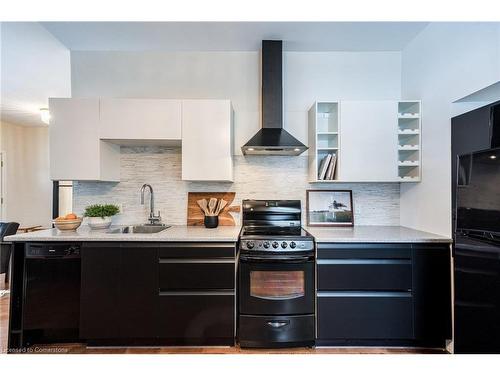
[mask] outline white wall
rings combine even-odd
[[[0,126],[1,140],[1,149],[4,154],[4,205],[3,220],[19,222],[21,226],[42,225],[49,228],[52,212],[52,183],[49,177],[48,127],[30,126],[22,126],[1,122]]]
[[[452,103],[457,100],[495,83],[500,80],[500,27],[498,23],[433,23],[426,27],[402,52],[402,99],[423,99],[422,148],[422,182],[417,184],[401,184],[401,224],[419,229],[426,230],[445,235],[451,235],[451,120],[451,116],[458,113]]]
[[[76,51],[71,53],[72,67],[72,97],[96,97],[205,98],[231,99],[235,110],[235,153],[241,154],[240,148],[260,127],[260,54],[255,52],[117,52]],[[400,97],[401,74],[400,70],[401,56],[400,52],[286,52],[284,58],[285,128],[307,145],[307,111],[315,100],[356,99],[395,99]]]
[[[69,50],[42,26],[35,22],[1,22],[1,116],[3,121],[23,125],[45,125],[41,122],[39,109],[48,107],[48,97],[71,97],[70,55]]]

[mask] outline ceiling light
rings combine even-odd
[[[51,115],[50,117],[49,109],[47,108],[41,108],[40,111],[41,121],[45,123],[45,124],[49,124]]]

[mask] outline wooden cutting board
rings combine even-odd
[[[188,192],[187,217],[187,226],[204,226],[204,214],[200,207],[198,206],[197,201],[201,199],[207,199],[207,202],[210,198],[223,199],[228,202],[226,206],[219,215],[219,226],[235,226],[236,222],[230,212],[240,212],[240,206],[231,206],[236,194],[235,192]]]

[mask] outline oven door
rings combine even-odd
[[[263,315],[281,315],[314,314],[314,260],[312,256],[284,256],[262,257],[250,255],[246,256],[242,255],[240,259],[239,286],[239,302],[240,314]]]

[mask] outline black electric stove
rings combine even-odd
[[[301,227],[301,204],[299,200],[243,200],[243,227],[240,235],[238,284],[239,292],[238,339],[241,347],[290,347],[313,346],[315,338],[315,305],[314,301],[315,289],[315,249],[314,238]]]

